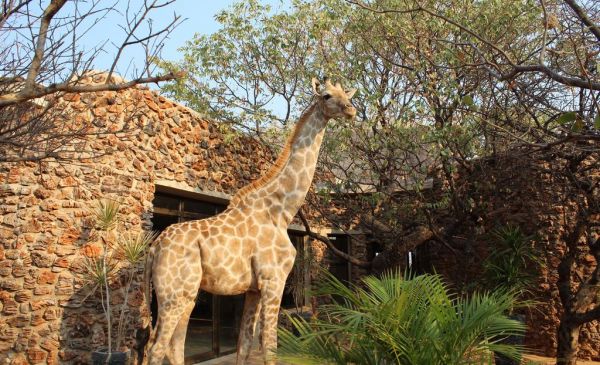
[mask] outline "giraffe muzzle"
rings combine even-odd
[[[353,119],[356,115],[356,109],[352,106],[350,106],[345,108],[344,113],[346,117],[346,119]]]

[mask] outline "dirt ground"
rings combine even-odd
[[[525,355],[525,359],[522,365],[555,365],[556,363],[555,359],[533,355]],[[231,365],[235,364],[235,354],[227,356],[205,362],[200,363],[196,365]],[[260,353],[256,350],[254,350],[251,355],[251,358],[248,363],[250,365],[262,365],[263,363],[260,359]],[[577,364],[580,365],[600,365],[600,362],[594,361],[578,361]]]
[[[554,365],[556,364],[556,360],[552,358],[543,357],[534,355],[525,355],[525,361],[522,363],[525,365],[534,365],[532,364],[541,365]],[[579,365],[600,365],[600,362],[594,361],[585,361],[581,360],[576,363]]]

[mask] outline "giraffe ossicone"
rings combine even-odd
[[[262,332],[260,337],[265,364],[276,364],[272,354],[277,345],[277,323],[280,304],[286,280],[293,266],[296,251],[287,234],[287,228],[303,202],[313,179],[319,151],[327,123],[332,118],[353,119],[357,111],[349,101],[356,90],[344,90],[339,83],[334,85],[327,79],[323,84],[313,79],[314,100],[301,116],[276,161],[263,176],[238,191],[225,211],[214,217],[170,225],[154,242],[148,255],[145,274],[146,300],[150,301],[149,285],[152,280],[158,304],[157,320],[147,345],[144,363],[159,365],[167,357],[171,364],[184,365],[184,348],[187,325],[199,290],[219,295],[233,295],[246,293],[237,351],[237,364],[244,364],[248,358],[257,326]]]

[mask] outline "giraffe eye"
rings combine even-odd
[[[332,96],[328,94],[324,94],[326,95],[323,95],[323,99],[326,100],[330,99],[331,97]]]

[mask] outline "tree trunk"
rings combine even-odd
[[[567,313],[562,316],[557,333],[558,344],[557,353],[557,365],[576,365],[577,361],[578,342],[581,325],[576,322],[572,316]]]

